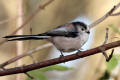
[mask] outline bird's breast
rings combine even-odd
[[[54,37],[52,40],[52,42],[56,47],[58,50],[65,52],[69,52],[80,49],[82,46],[86,41],[85,39],[81,39],[81,37],[72,38],[70,37]]]

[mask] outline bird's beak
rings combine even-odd
[[[87,28],[85,32],[89,34],[90,34],[90,30],[88,26],[87,27]]]
[[[87,31],[85,32],[89,34],[91,32],[89,30],[85,30]]]

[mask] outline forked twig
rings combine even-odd
[[[104,48],[101,47],[99,48],[105,57],[107,62],[109,62],[112,57],[113,53],[114,53],[114,49],[112,49],[112,51],[110,55],[108,56],[104,49]],[[102,46],[103,46],[107,43],[108,39],[108,30],[110,29],[106,28],[106,33],[105,40]]]
[[[28,73],[26,71],[25,73],[29,78],[33,79],[35,78]]]
[[[94,22],[87,26],[90,28],[90,29],[94,27],[98,24],[105,20],[106,19],[110,16],[116,16],[120,15],[120,12],[114,13],[114,11],[118,9],[120,7],[120,3],[119,3],[116,5],[109,11],[103,16]]]

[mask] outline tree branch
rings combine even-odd
[[[91,24],[87,26],[90,28],[90,29],[94,27],[98,24],[102,22],[110,16],[116,16],[120,15],[120,12],[114,13],[116,9],[117,10],[120,6],[120,2],[116,5],[109,11],[103,16]]]
[[[52,59],[37,63],[24,66],[20,67],[10,68],[11,69],[0,70],[0,76],[11,75],[12,74],[25,73],[29,71],[41,68],[53,65],[60,63],[61,63],[73,60],[80,58],[81,58],[92,55],[96,54],[102,51],[98,48],[102,47],[105,51],[106,50],[120,46],[120,40],[118,41],[117,41],[110,43],[100,46],[97,47],[83,52],[78,52],[75,54],[70,55],[57,58]]]

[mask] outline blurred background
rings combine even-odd
[[[35,17],[30,20],[27,25],[26,25],[20,30],[15,34],[38,34],[49,30],[56,27],[56,26],[67,23],[73,21],[82,21],[89,25],[89,24],[93,22],[104,15],[107,12],[115,5],[119,2],[120,2],[119,0],[70,0],[55,0],[50,3],[50,4],[45,6],[45,8],[41,8],[38,13],[39,14],[35,14]],[[107,63],[103,55],[102,54],[98,54],[94,55],[84,58],[60,64],[59,65],[48,68],[45,70],[36,70],[36,74],[38,71],[38,76],[42,79],[36,79],[39,80],[104,80],[108,79],[113,80],[120,80],[120,74],[119,55],[120,49],[119,47],[115,49],[115,54],[112,59],[111,62]],[[0,0],[0,37],[2,37],[10,34],[13,32],[27,20],[38,8],[38,7],[43,5],[49,1],[51,0]],[[119,40],[120,36],[119,32],[120,26],[120,16],[116,16],[114,17],[110,17],[105,20],[90,31],[91,33],[88,42],[83,46],[83,50],[85,50],[96,47],[102,44],[104,44],[103,43],[105,39],[105,35],[106,27],[109,27],[109,38],[108,42],[112,42],[118,40]],[[20,42],[12,41],[14,42],[4,42],[3,44],[4,39],[0,38],[1,43],[0,46],[0,63],[2,63],[14,57],[39,46],[41,45],[48,44],[48,42],[46,41],[35,41],[35,40]],[[7,66],[5,68],[9,68],[17,66],[21,66],[33,63],[33,59],[34,59],[38,62],[57,57],[59,57],[60,53],[54,46],[50,46],[36,52],[32,55],[32,59],[30,56],[23,58],[18,61]],[[11,75],[2,77],[0,77],[0,80],[25,80],[29,80],[25,74],[19,74],[15,75]],[[76,52],[71,52],[73,53],[64,53],[64,55],[68,55]],[[31,71],[31,75],[36,76],[33,71],[32,73]],[[110,50],[106,52],[110,55],[111,50]]]

